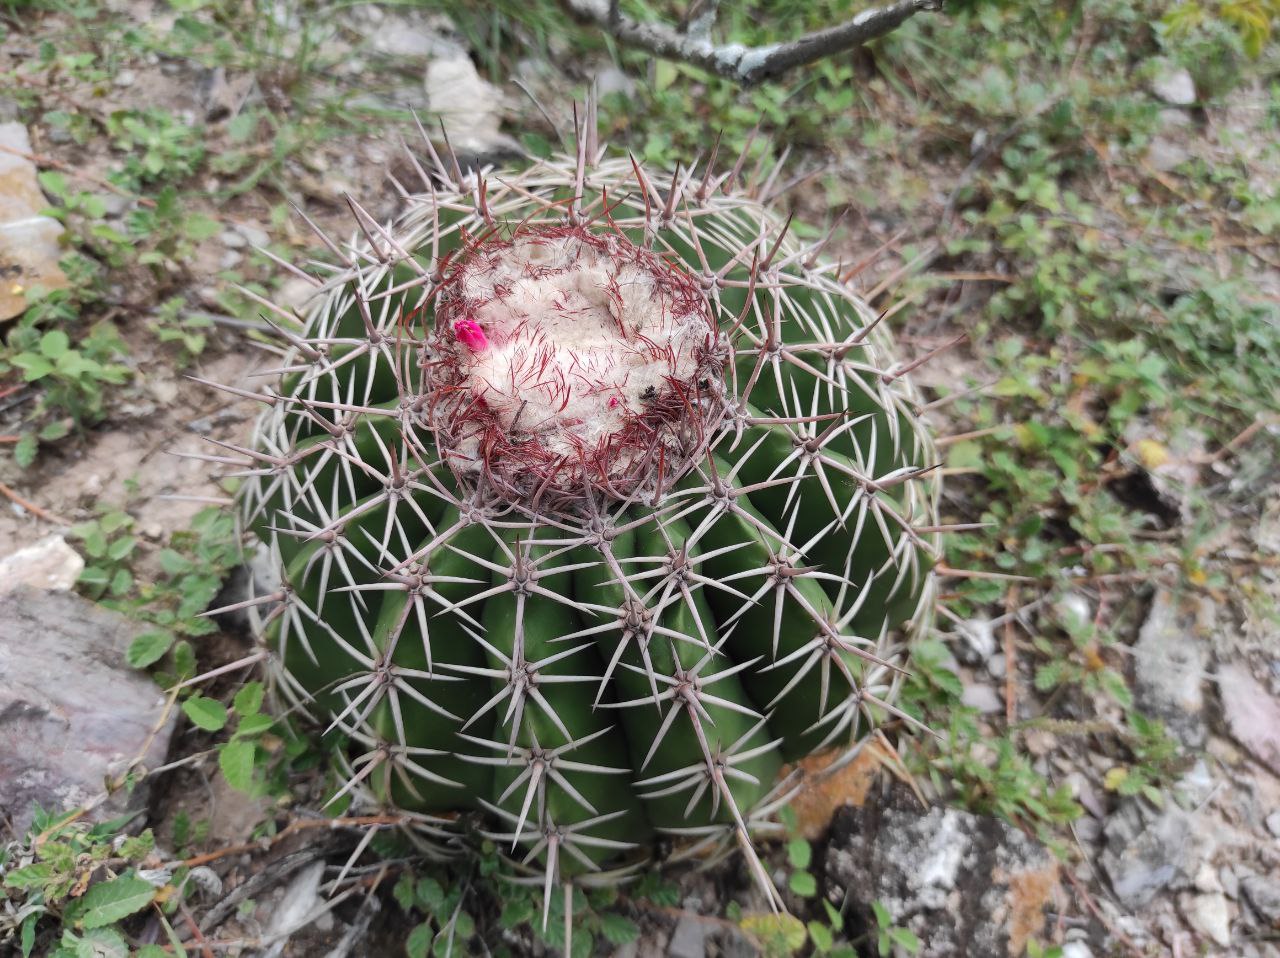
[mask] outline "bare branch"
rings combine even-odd
[[[689,39],[699,42],[710,42],[710,34],[716,20],[718,12],[719,0],[692,0],[679,26],[679,32]]]
[[[864,10],[844,24],[812,32],[789,42],[758,47],[747,47],[740,44],[713,44],[709,36],[709,29],[718,4],[710,2],[687,23],[685,33],[661,23],[641,22],[620,12],[616,0],[560,0],[570,13],[603,29],[620,42],[663,58],[687,62],[748,87],[789,70],[862,45],[891,32],[917,12],[941,10],[943,0],[900,0],[887,6]]]

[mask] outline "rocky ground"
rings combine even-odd
[[[309,290],[251,247],[304,258],[317,244],[285,200],[328,229],[348,233],[347,192],[381,218],[398,207],[388,176],[409,179],[400,137],[414,131],[407,108],[438,116],[464,161],[508,160],[570,122],[567,106],[585,78],[625,102],[645,80],[599,53],[555,65],[534,57],[519,60],[508,83],[489,82],[485,52],[441,15],[367,4],[342,11],[317,37],[316,62],[326,65],[306,102],[272,72],[144,46],[121,48],[103,77],[48,58],[42,43],[73,49],[86,24],[66,11],[6,15],[0,75],[19,78],[0,108],[0,221],[38,224],[20,233],[0,223],[3,282],[73,286],[83,280],[56,265],[58,223],[41,215],[37,171],[61,173],[98,201],[94,222],[122,232],[130,218],[154,208],[159,183],[111,186],[125,159],[120,137],[73,137],[65,117],[86,117],[105,128],[115,112],[154,108],[175,115],[211,155],[254,154],[230,175],[204,165],[182,200],[213,225],[196,240],[152,262],[111,267],[104,294],[83,308],[118,326],[128,376],[91,427],[43,444],[33,465],[0,458],[0,465],[0,808],[15,841],[29,825],[30,807],[88,807],[99,821],[133,810],[166,842],[192,849],[196,935],[263,944],[258,954],[393,954],[408,928],[374,877],[335,903],[327,886],[355,844],[347,833],[296,826],[313,814],[320,783],[296,782],[300,800],[288,809],[234,790],[221,777],[211,738],[182,719],[163,690],[122,660],[140,626],[74,592],[87,544],[79,528],[114,508],[130,516],[136,535],[128,567],[140,584],[162,575],[162,555],[222,489],[207,463],[174,455],[248,437],[254,404],[194,385],[188,375],[253,390],[274,357],[250,333],[260,307],[227,291],[237,281],[291,309],[304,307]],[[1177,555],[1140,573],[1066,569],[1050,586],[1025,585],[1016,606],[970,604],[944,628],[936,669],[958,677],[957,702],[976,725],[962,775],[954,757],[896,741],[907,762],[884,750],[810,786],[797,802],[794,832],[811,842],[816,893],[790,896],[796,914],[821,921],[830,902],[866,955],[876,953],[874,901],[933,958],[1057,953],[1065,958],[1113,955],[1280,956],[1280,498],[1272,419],[1230,443],[1185,432],[1170,436],[1147,410],[1109,476],[1143,515],[1152,543],[1176,542],[1216,575],[1189,578]],[[856,279],[865,295],[926,260],[905,288],[920,301],[898,338],[921,353],[969,331],[1007,268],[998,250],[983,273],[958,254],[922,256],[1006,131],[982,126],[965,151],[904,156],[917,141],[906,114],[874,116],[879,138],[798,147],[790,163],[805,177],[789,195],[795,210],[817,223],[830,222],[834,181],[857,226],[837,233],[832,253],[853,264],[880,253]],[[1207,107],[1186,69],[1159,72],[1138,92],[1161,117],[1140,161],[1158,184],[1196,157],[1230,155],[1253,182],[1273,184],[1280,170],[1260,116],[1276,104],[1261,82]],[[733,917],[762,907],[733,863],[682,877],[676,901],[624,900],[643,933],[615,955],[750,955],[773,947],[759,928]],[[1122,639],[1102,651],[1131,692],[1132,702],[1036,683],[1041,641],[1108,618]],[[327,102],[378,120],[305,141],[305,149],[275,157],[269,135],[246,141],[234,123],[251,105],[305,119]],[[1003,778],[999,741],[1010,745],[1040,781],[1063,787],[1082,813],[1048,827],[1022,804],[983,800],[1024,786]],[[971,342],[921,369],[930,397],[992,379],[986,358]],[[14,449],[42,394],[10,365],[0,379],[0,447]],[[160,300],[180,294],[207,342],[191,356],[153,333]],[[109,14],[171,39],[184,29],[178,8],[141,1],[108,7]],[[949,519],[975,519],[992,493],[950,459]],[[1252,238],[1251,282],[1260,300],[1280,301],[1274,233]],[[244,634],[231,625],[198,641],[201,667],[216,668],[253,652]],[[1172,740],[1146,759],[1132,742],[1130,710],[1163,722]],[[932,414],[942,436],[990,426],[958,402]],[[129,796],[102,791],[134,762],[162,771]],[[1215,201],[1198,195],[1178,215],[1211,221]],[[177,819],[202,823],[198,842],[177,842]],[[770,859],[782,886],[793,868],[780,845]],[[0,300],[0,336],[22,304]],[[283,36],[302,27],[283,7],[276,20]],[[228,185],[262,169],[260,182],[226,195]],[[507,944],[531,952],[543,947],[512,931]],[[625,137],[625,110],[608,121]]]

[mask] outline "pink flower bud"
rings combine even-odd
[[[461,320],[454,323],[453,330],[457,339],[473,352],[480,352],[488,348],[488,341],[480,325],[472,320]]]
[[[619,405],[620,401],[615,395],[608,400],[608,406],[611,408],[615,408]]]

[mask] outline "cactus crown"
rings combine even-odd
[[[750,843],[796,782],[781,767],[821,749],[856,750],[877,722],[904,715],[893,705],[908,638],[930,618],[937,486],[931,445],[887,335],[819,243],[801,245],[768,207],[778,190],[778,168],[746,173],[745,153],[727,173],[709,162],[659,179],[631,160],[608,158],[586,123],[575,156],[544,161],[513,177],[462,172],[427,145],[431,168],[401,219],[382,226],[353,202],[359,233],[346,243],[324,240],[335,260],[299,335],[281,330],[285,358],[250,447],[228,447],[212,460],[242,465],[241,515],[280,569],[281,585],[247,601],[274,661],[277,693],[344,739],[341,794],[406,810],[445,852],[465,844],[465,820],[504,844],[515,872],[542,883],[619,879],[643,865],[656,835],[676,836],[681,855],[741,846],[760,885],[776,895]]]
[[[579,510],[588,497],[622,499],[640,492],[657,497],[702,451],[710,432],[704,419],[721,409],[726,344],[693,277],[618,232],[595,232],[581,224],[522,225],[506,240],[495,232],[465,246],[435,299],[434,333],[428,333],[432,357],[424,366],[425,389],[431,398],[428,415],[438,448],[461,484],[483,483],[498,496],[538,509]]]

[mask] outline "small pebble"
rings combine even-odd
[[[974,684],[965,688],[961,697],[962,704],[976,709],[983,714],[993,714],[1004,710],[1004,703],[1002,698],[992,686],[983,684]]]
[[[1007,659],[1003,653],[997,653],[990,656],[986,661],[986,670],[994,679],[1003,679],[1007,671]]]
[[[1239,879],[1234,870],[1227,866],[1223,866],[1218,873],[1218,878],[1223,892],[1231,899],[1237,899],[1239,892]]]
[[[1266,819],[1266,824],[1268,829],[1274,837],[1280,838],[1280,809],[1269,815]]]
[[[270,238],[267,232],[252,224],[240,223],[235,225],[235,230],[249,245],[259,247],[264,247],[268,245]]]

